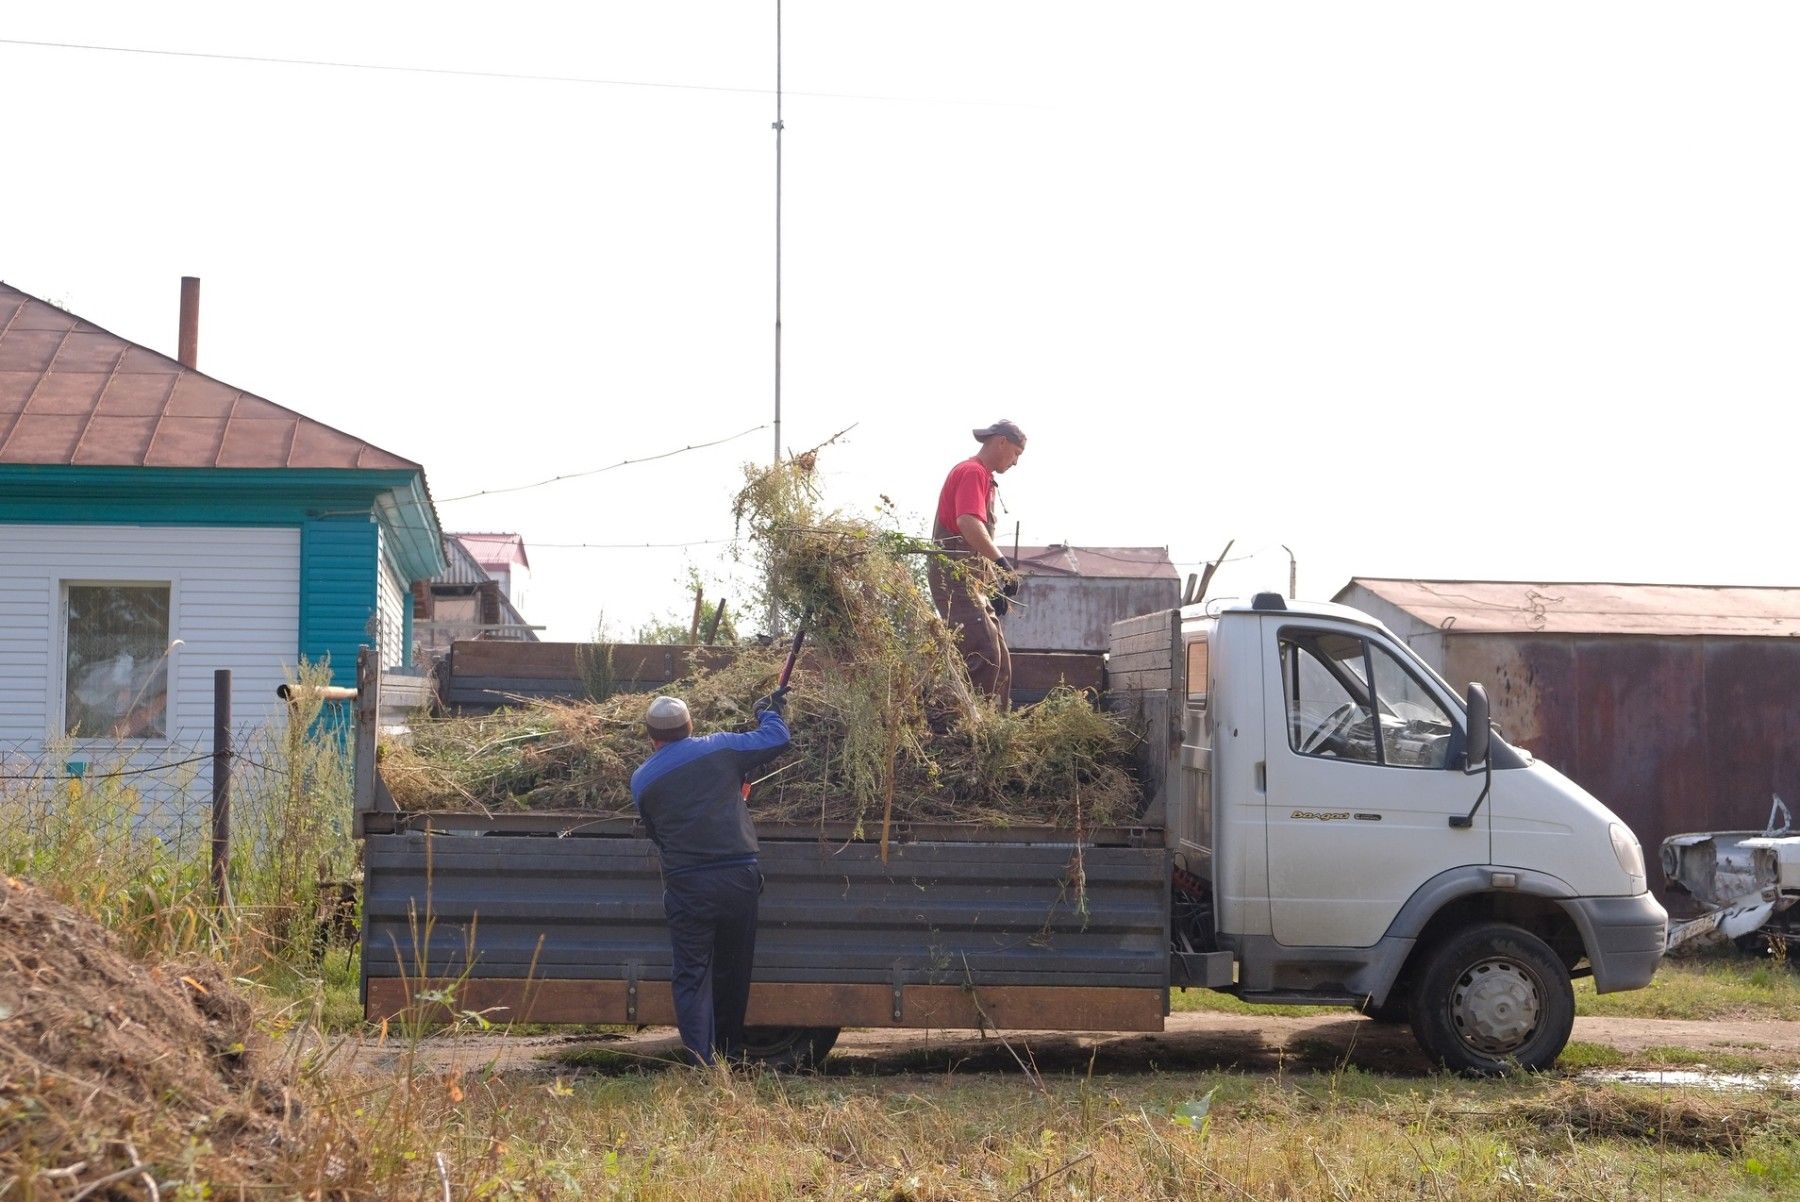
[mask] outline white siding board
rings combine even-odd
[[[275,719],[280,711],[274,691],[298,656],[300,530],[289,527],[155,527],[0,524],[0,752],[43,757],[45,740],[61,723],[61,589],[64,581],[172,581],[173,588],[172,636],[184,641],[171,658],[171,703],[167,741],[116,748],[84,743],[61,758],[114,767],[143,767],[211,748],[214,669],[231,668],[233,725],[240,738]],[[131,778],[147,809],[193,825],[185,810],[210,800],[209,765],[202,763]]]
[[[410,601],[410,593],[387,552],[385,530],[378,534],[380,545],[377,603],[377,640],[380,654],[379,663],[384,668],[407,668],[408,652],[404,644],[404,604]]]

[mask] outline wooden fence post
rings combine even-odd
[[[231,717],[231,670],[218,668],[214,674],[214,717],[212,771],[212,815],[211,874],[216,908],[224,910],[231,906],[228,876],[230,849],[231,765],[230,731]]]

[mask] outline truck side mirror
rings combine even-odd
[[[1484,686],[1479,683],[1472,682],[1468,684],[1466,701],[1467,739],[1466,764],[1471,771],[1488,761],[1490,750],[1490,705]]]

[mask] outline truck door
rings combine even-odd
[[[1453,829],[1447,820],[1472,810],[1482,781],[1460,771],[1464,737],[1451,705],[1404,656],[1364,629],[1288,619],[1264,622],[1264,664],[1272,677],[1264,692],[1267,721],[1266,807],[1272,931],[1278,942],[1292,946],[1370,946],[1378,940],[1418,885],[1443,870],[1490,859],[1489,806],[1482,807],[1472,829]]]

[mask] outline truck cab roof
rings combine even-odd
[[[1379,622],[1364,611],[1332,602],[1288,599],[1274,593],[1261,593],[1252,598],[1217,598],[1183,607],[1181,613],[1183,620],[1215,618],[1225,613],[1285,613],[1305,617],[1323,617],[1375,628],[1382,628]]]

